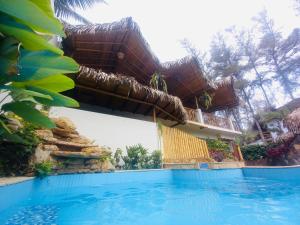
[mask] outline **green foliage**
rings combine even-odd
[[[43,161],[45,162],[38,163],[37,162],[34,166],[35,175],[40,178],[46,177],[47,176],[51,174],[52,172],[52,168],[53,170],[54,164],[50,161]]]
[[[34,152],[36,148],[40,141],[36,136],[34,131],[36,127],[26,122],[23,127],[14,134],[21,138],[20,142],[15,141],[17,138],[12,141],[7,141],[0,138],[0,175],[7,175],[5,176],[14,175],[22,175],[27,172],[30,168],[29,167],[29,161],[31,156]]]
[[[203,105],[204,105],[205,109],[207,109],[212,105],[213,95],[211,95],[207,92],[205,91],[199,98],[200,103]]]
[[[40,112],[37,108],[53,106],[57,106],[78,107],[78,103],[74,100],[58,93],[74,88],[74,81],[62,73],[74,73],[78,71],[78,64],[72,59],[63,55],[63,51],[48,41],[52,38],[56,38],[55,35],[64,37],[63,26],[55,17],[52,10],[50,0],[46,0],[40,1],[36,0],[24,1],[12,0],[8,1],[4,0],[0,0],[0,94],[5,97],[0,99],[0,103],[4,103],[0,109],[0,140],[19,141],[21,137],[18,133],[12,132],[7,126],[5,118],[7,114],[12,112],[28,122],[39,127],[53,128],[54,124],[47,116]]]
[[[122,152],[123,151],[119,148],[115,151],[114,156],[115,164],[119,164],[123,157]]]
[[[135,145],[127,147],[126,146],[127,155],[123,157],[122,151],[121,149],[117,149],[114,155],[114,159],[116,164],[120,164],[118,163],[122,160],[125,162],[124,169],[130,170],[143,169],[156,169],[161,168],[161,164],[162,162],[161,157],[161,152],[160,150],[156,150],[151,153],[152,154],[148,154],[148,150],[143,147],[142,145],[138,144],[139,145]]]
[[[264,145],[247,145],[249,146],[245,146],[241,147],[241,151],[245,160],[257,160],[265,158],[267,153],[267,147]]]
[[[228,144],[220,139],[211,139],[207,138],[206,141],[208,148],[211,149],[222,151],[230,151],[230,148]]]
[[[290,113],[288,109],[284,108],[283,109],[275,111],[265,112],[260,113],[260,120],[265,123],[269,122],[273,120],[282,120]]]
[[[143,169],[148,167],[148,165],[147,163],[149,159],[148,154],[147,156],[148,150],[144,148],[141,144],[137,144],[139,145],[135,145],[127,147],[126,146],[127,156],[124,156],[123,159],[125,163],[125,169],[133,170],[138,169]]]
[[[150,82],[150,86],[155,89],[163,91],[167,93],[167,85],[163,75],[159,73],[154,73],[151,78]]]
[[[81,22],[87,24],[92,23],[86,19],[79,14],[75,11],[76,8],[85,9],[92,6],[93,4],[100,3],[107,3],[103,0],[55,0],[54,3],[55,12],[57,16],[63,19],[72,18],[79,22]]]
[[[160,150],[156,150],[151,153],[149,163],[148,161],[149,168],[153,169],[157,169],[161,168],[162,162],[162,155]]]
[[[206,140],[207,146],[209,150],[210,155],[214,160],[220,162],[224,160],[222,159],[232,159],[234,158],[230,150],[230,148],[229,144],[228,144],[220,139],[221,138],[216,139],[212,139],[208,138]]]

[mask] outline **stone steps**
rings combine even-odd
[[[61,151],[55,151],[51,152],[51,155],[57,157],[70,158],[87,159],[99,159],[104,155],[101,153],[95,153],[79,152]]]

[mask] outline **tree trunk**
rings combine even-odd
[[[259,80],[259,85],[262,91],[266,101],[270,109],[272,106],[265,90],[263,86],[262,77],[262,76],[258,71],[255,64],[252,59],[250,59],[251,63],[252,66]]]
[[[264,88],[262,83],[259,84],[261,85],[259,85],[262,91],[266,101],[270,109],[272,106],[266,92]]]
[[[251,104],[249,98],[244,89],[243,87],[242,89],[241,89],[245,99],[247,103],[253,118],[257,128],[262,141],[265,142],[265,139],[260,125],[258,121],[255,117],[255,113]]]
[[[233,108],[231,111],[230,109],[230,113],[232,114],[235,121],[237,125],[239,130],[242,131],[241,120],[237,118],[239,117],[234,110]]]

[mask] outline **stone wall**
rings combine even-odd
[[[105,172],[112,171],[115,169],[110,160],[111,153],[109,149],[94,144],[93,141],[83,136],[78,133],[74,124],[67,117],[62,117],[58,118],[52,118],[57,127],[51,130],[47,129],[37,130],[36,133],[38,137],[43,141],[37,148],[32,158],[32,164],[41,163],[47,161],[51,161],[55,165],[53,169],[55,173],[72,173],[95,172]]]

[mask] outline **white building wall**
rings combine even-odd
[[[50,114],[53,117],[63,116],[67,117],[74,122],[77,127],[78,132],[83,135],[93,140],[101,146],[106,146],[110,147],[113,151],[120,147],[126,153],[126,146],[141,144],[151,152],[159,148],[158,138],[157,133],[156,124],[152,122],[134,119],[106,114],[75,109],[70,108],[58,107],[52,107]]]

